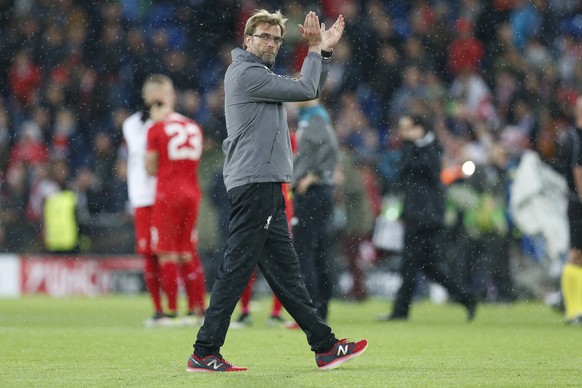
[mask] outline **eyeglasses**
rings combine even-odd
[[[283,41],[284,41],[283,38],[274,36],[267,34],[262,34],[258,35],[254,34],[248,34],[251,36],[260,38],[264,43],[268,43],[272,41],[278,46],[282,45]]]

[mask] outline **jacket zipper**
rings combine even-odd
[[[277,131],[275,134],[275,136],[272,145],[269,155],[267,163],[269,163],[271,162],[271,158],[274,150],[274,147],[276,143],[277,137],[279,132]]]

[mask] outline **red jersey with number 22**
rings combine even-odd
[[[172,200],[178,197],[200,197],[197,173],[198,164],[202,154],[203,140],[202,130],[196,122],[178,113],[172,113],[163,121],[157,122],[149,129],[147,139],[147,150],[158,152],[158,166],[157,179],[156,200],[165,201]]]

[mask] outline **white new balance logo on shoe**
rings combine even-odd
[[[347,344],[345,345],[338,345],[337,356],[344,355],[344,356],[347,355],[348,350],[348,346]]]
[[[225,364],[220,362],[216,359],[213,359],[209,361],[207,365],[210,366],[212,366],[215,370],[218,369],[224,365]]]

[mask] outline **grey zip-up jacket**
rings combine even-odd
[[[223,144],[225,159],[223,174],[225,185],[227,190],[249,183],[268,182],[290,182],[292,178],[293,163],[287,117],[283,102],[312,100],[319,96],[327,74],[327,62],[317,53],[309,52],[303,63],[300,80],[275,74],[253,54],[240,48],[232,50],[232,62],[226,72],[224,84],[225,94],[225,115],[228,135]]]

